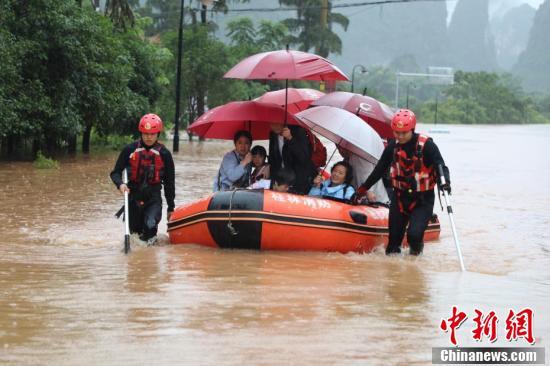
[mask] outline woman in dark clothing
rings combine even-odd
[[[315,169],[311,160],[311,153],[308,139],[305,131],[302,127],[296,126],[284,126],[281,124],[272,124],[269,145],[269,162],[271,169],[271,175],[275,174],[284,167],[292,169],[296,176],[292,193],[307,194],[311,186],[312,179],[316,174]]]

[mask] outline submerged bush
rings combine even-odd
[[[43,152],[39,151],[36,160],[33,162],[33,166],[38,169],[56,169],[59,167],[57,161],[53,159],[45,157],[42,153]]]

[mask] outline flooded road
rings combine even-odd
[[[0,240],[0,365],[170,365],[175,364],[222,365],[430,365],[432,348],[450,346],[449,335],[438,328],[442,318],[450,318],[453,304],[468,315],[468,320],[456,331],[460,346],[529,346],[523,338],[511,343],[506,340],[506,314],[530,307],[534,312],[535,346],[546,347],[548,363],[550,339],[550,148],[550,126],[448,126],[450,133],[433,135],[451,171],[455,217],[468,273],[461,274],[447,216],[435,204],[442,223],[441,241],[426,245],[424,256],[387,258],[381,250],[368,255],[324,253],[259,252],[165,245],[149,248],[134,247],[129,256],[123,255],[123,223],[112,217],[123,201],[108,177],[118,153],[104,153],[61,160],[59,170],[35,170],[30,163],[0,163],[0,220],[4,224]],[[231,142],[182,143],[180,152],[174,155],[176,166],[176,204],[187,203],[210,192],[211,183],[224,152],[231,150]],[[495,311],[499,318],[497,342],[472,340],[474,310]],[[166,233],[166,223],[163,218],[159,232]],[[160,240],[166,245],[166,234]]]

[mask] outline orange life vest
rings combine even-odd
[[[425,135],[419,134],[414,154],[410,159],[404,150],[398,143],[394,149],[394,155],[390,171],[390,175],[392,186],[399,191],[418,192],[423,192],[433,190],[436,184],[435,172],[433,167],[426,167],[423,161],[423,153],[425,144],[429,137]]]
[[[146,183],[149,185],[153,185],[160,184],[162,180],[164,172],[164,163],[160,154],[160,151],[163,147],[163,145],[157,142],[151,148],[147,149],[141,146],[141,141],[138,141],[137,148],[131,153],[129,158],[131,170],[130,181],[139,184]]]

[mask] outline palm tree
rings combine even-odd
[[[283,22],[294,35],[290,37],[290,43],[299,46],[300,50],[307,52],[314,48],[316,53],[326,58],[331,52],[341,54],[342,45],[341,40],[332,30],[332,25],[337,24],[341,26],[346,30],[349,24],[349,19],[345,16],[339,13],[331,12],[332,4],[330,0],[279,0],[280,4],[297,8],[297,17],[283,20]]]
[[[131,0],[106,0],[105,9],[105,15],[110,17],[113,23],[117,28],[124,29],[126,28],[126,22],[129,21],[131,26],[135,25],[134,24],[134,15],[131,6]]]

